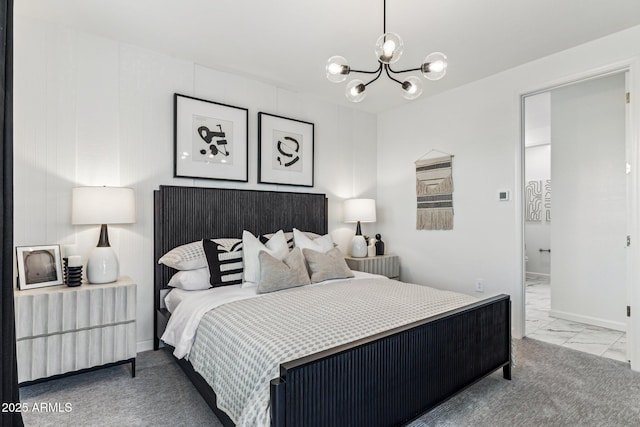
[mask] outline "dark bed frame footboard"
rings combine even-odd
[[[401,425],[428,411],[501,367],[505,378],[511,380],[510,343],[510,300],[508,295],[500,295],[456,310],[303,358],[282,364],[280,377],[271,381],[271,406],[272,426],[386,426]]]

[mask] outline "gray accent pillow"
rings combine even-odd
[[[318,252],[310,249],[304,248],[302,250],[309,267],[311,274],[311,282],[316,283],[332,279],[350,278],[355,276],[349,268],[340,250],[336,248],[330,250],[325,253]]]
[[[264,251],[260,251],[258,255],[260,266],[260,278],[257,291],[259,293],[266,293],[304,285],[310,284],[310,279],[305,264],[303,254],[299,248],[294,248],[282,261]]]

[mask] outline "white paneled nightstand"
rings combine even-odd
[[[131,374],[135,377],[136,337],[136,285],[129,277],[120,277],[117,282],[97,285],[83,284],[77,287],[56,286],[14,291],[15,309],[18,376],[19,385],[26,385],[84,371],[121,364],[131,363]]]
[[[381,255],[377,256],[373,256],[360,258],[356,258],[348,256],[344,257],[350,269],[375,274],[383,275],[392,279],[399,279],[400,267],[399,257],[396,255]]]

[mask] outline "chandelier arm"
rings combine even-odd
[[[389,73],[389,68],[390,68],[388,64],[385,64],[384,68],[385,68],[386,73],[389,78],[402,86],[403,82],[400,81],[391,76],[390,71]]]
[[[370,74],[375,74],[380,72],[381,66],[380,66],[374,71],[359,70],[351,68],[350,68],[349,72],[361,73]]]
[[[390,65],[388,65],[388,70],[392,73],[397,74],[409,72],[420,71],[422,70],[422,67],[414,68],[413,69],[397,70],[397,71],[392,69]]]
[[[381,76],[382,72],[382,67],[379,67],[378,71],[377,72],[378,74],[373,79],[368,82],[364,84],[365,87],[374,82]]]

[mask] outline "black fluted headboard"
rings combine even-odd
[[[248,230],[256,235],[274,232],[278,230],[291,231],[294,227],[302,230],[323,234],[327,234],[327,198],[323,194],[191,187],[161,186],[154,193],[154,258],[155,310],[160,308],[160,290],[164,289],[174,271],[163,265],[157,264],[157,260],[168,251],[177,246],[206,238],[236,237],[241,238],[243,230]]]

